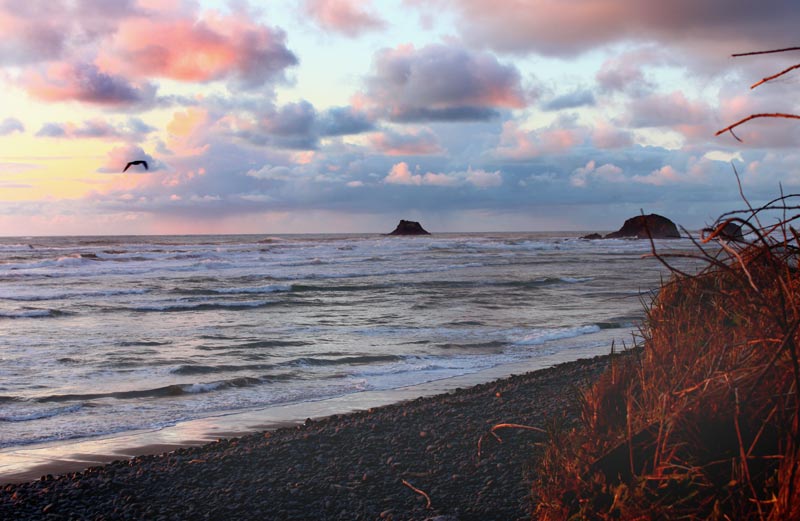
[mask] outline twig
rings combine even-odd
[[[740,407],[738,388],[734,388],[735,407],[734,424],[736,434],[739,448],[739,452],[743,474],[747,481],[747,484],[754,500],[758,501],[758,496],[753,485],[746,454],[743,440],[739,423]],[[759,514],[759,518],[763,519],[763,513],[760,506],[756,501],[756,505]]]
[[[740,57],[758,55],[778,53],[793,51],[797,51],[800,50],[800,47],[792,47],[786,48],[773,50],[761,51],[757,51],[742,53],[732,54],[731,57]]]
[[[737,259],[742,269],[748,280],[749,284],[757,294],[761,292],[756,285],[744,261],[739,253],[737,252],[727,244],[723,241],[719,241],[720,246],[728,253]]]
[[[424,497],[427,501],[426,505],[426,509],[431,509],[431,500],[428,494],[412,485],[404,479],[402,479],[402,483],[416,493]]]
[[[732,133],[732,129],[737,127],[742,124],[754,119],[761,118],[777,118],[800,119],[800,115],[783,113],[760,113],[758,114],[753,114],[727,127],[716,132],[714,136],[718,136],[726,132],[730,132],[738,141],[742,142],[742,140]]]
[[[796,64],[787,68],[780,72],[770,76],[766,77],[752,85],[750,88],[753,89],[760,85],[777,78],[786,74],[796,69],[800,68],[800,64]]]

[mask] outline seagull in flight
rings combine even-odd
[[[142,160],[137,160],[129,162],[128,162],[123,170],[123,173],[128,170],[129,167],[137,165],[143,165],[146,171],[147,169],[148,171],[148,164],[146,161]]]

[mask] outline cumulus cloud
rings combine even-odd
[[[534,52],[557,56],[570,56],[604,45],[622,41],[653,41],[686,47],[698,52],[708,49],[717,55],[730,53],[730,49],[776,48],[794,45],[795,29],[800,22],[800,12],[790,0],[766,0],[756,3],[749,0],[676,0],[668,2],[642,2],[638,0],[586,0],[579,2],[567,2],[559,0],[526,0],[522,2],[498,2],[494,0],[405,0],[407,4],[414,5],[424,10],[450,8],[455,12],[461,35],[471,42],[498,50],[517,52]]]
[[[726,88],[721,92],[715,116],[717,127],[708,130],[712,132],[732,124],[752,114],[781,112],[800,113],[800,106],[794,92],[796,84],[787,82],[773,85],[768,89],[743,92],[739,89]],[[741,148],[783,148],[796,147],[800,139],[800,126],[793,121],[778,119],[766,118],[752,121],[738,127],[734,131],[741,141],[737,141],[728,133],[715,139],[716,141]]]
[[[371,1],[349,0],[305,0],[305,13],[323,29],[339,33],[352,38],[367,32],[383,29],[387,25],[385,21],[375,14],[371,8]]]
[[[113,2],[94,0],[69,1],[65,0],[1,0],[0,5],[0,31],[4,35],[0,43],[0,64],[22,65],[60,59],[76,45],[93,43],[113,31],[118,18],[140,12],[135,0],[117,0]]]
[[[577,126],[567,119],[559,119],[550,126],[529,131],[523,129],[513,120],[504,123],[500,141],[495,151],[496,156],[507,159],[524,160],[546,155],[562,154],[585,142],[589,134],[589,129]]]
[[[718,119],[716,111],[704,101],[688,99],[683,92],[679,91],[664,94],[659,93],[639,98],[634,98],[629,102],[621,119],[629,126],[635,128],[658,128],[672,130],[681,134],[686,138],[693,141],[706,141],[712,138]]]
[[[720,162],[712,160],[706,157],[690,157],[687,162],[685,169],[681,169],[671,164],[666,164],[644,175],[635,175],[631,178],[634,182],[661,187],[671,185],[686,184],[686,185],[709,184],[714,174],[718,169]]]
[[[248,111],[231,126],[230,132],[234,135],[256,145],[267,145],[283,149],[304,150],[317,150],[321,138],[358,134],[373,130],[376,123],[365,113],[352,107],[333,107],[320,112],[308,101],[301,100],[280,106],[271,106],[257,110],[253,113]]]
[[[225,15],[210,11],[175,18],[131,17],[122,21],[110,42],[100,53],[97,62],[105,70],[121,74],[155,77],[191,82],[208,82],[218,80],[234,80],[241,88],[255,88],[284,79],[284,70],[298,63],[297,57],[286,47],[286,34],[281,30],[254,23],[244,12]]]
[[[523,108],[527,102],[521,85],[520,74],[514,66],[501,64],[493,55],[486,53],[475,53],[453,45],[433,44],[420,49],[407,45],[379,51],[373,60],[373,71],[367,80],[366,103],[385,117],[401,122],[432,121],[484,120],[496,116],[498,109]]]
[[[397,132],[389,130],[370,136],[370,144],[379,152],[391,156],[414,155],[423,155],[438,154],[443,152],[437,136],[429,128],[422,128],[405,132]]]
[[[81,63],[55,63],[27,70],[18,78],[18,85],[31,96],[47,102],[78,101],[104,106],[146,105],[152,103],[155,97],[156,87],[149,83],[133,83],[124,77],[103,72],[95,64]]]
[[[621,168],[613,164],[607,163],[597,167],[595,160],[591,160],[585,166],[575,169],[570,177],[570,183],[576,187],[586,187],[588,183],[592,178],[599,179],[609,182],[623,182],[625,177]]]
[[[37,137],[50,137],[75,139],[84,138],[107,139],[122,139],[130,141],[141,141],[148,134],[156,130],[156,128],[148,125],[138,118],[129,118],[125,124],[113,124],[101,119],[91,119],[80,124],[68,123],[45,123],[36,134]]]
[[[96,171],[102,173],[121,173],[129,161],[140,160],[145,160],[148,164],[148,170],[140,169],[130,169],[124,174],[131,175],[157,172],[166,168],[164,164],[146,152],[141,147],[134,145],[127,145],[112,148],[108,153],[104,164]]]
[[[655,89],[656,83],[649,73],[652,68],[683,65],[673,51],[662,47],[651,45],[642,45],[611,56],[604,61],[595,76],[597,82],[601,90],[607,93],[622,92],[634,96],[642,96],[646,95]]]
[[[502,183],[502,176],[499,171],[488,172],[481,169],[475,170],[471,168],[463,172],[438,173],[428,172],[421,174],[412,172],[405,161],[393,165],[388,174],[384,179],[384,183],[390,184],[422,186],[422,185],[451,187],[469,184],[479,188],[499,187]]]
[[[375,123],[367,114],[352,107],[333,107],[325,111],[319,118],[319,131],[322,136],[337,136],[358,134],[375,129]]]
[[[595,96],[591,90],[583,89],[556,96],[542,104],[542,109],[546,111],[555,111],[586,106],[594,106],[596,102]]]
[[[25,128],[21,121],[15,118],[11,117],[6,117],[0,124],[0,136],[4,136],[12,134],[16,132],[20,132],[21,133],[25,131]]]
[[[594,124],[591,135],[591,141],[594,146],[601,149],[614,149],[627,147],[633,145],[634,141],[632,134],[629,131],[610,124],[604,121],[599,121]]]
[[[268,88],[285,79],[285,71],[299,62],[287,45],[283,30],[256,22],[241,4],[228,14],[210,10],[202,11],[196,3],[179,1],[161,3],[126,0],[107,2],[95,0],[29,0],[1,0],[0,5],[0,30],[4,34],[0,46],[0,63],[21,66],[16,84],[38,99],[48,101],[77,101],[112,106],[140,105],[153,101],[156,88],[152,81],[162,79],[200,83],[224,81],[241,89]]]

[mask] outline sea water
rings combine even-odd
[[[317,400],[373,390],[390,390],[554,355],[558,361],[608,352],[612,342],[631,344],[653,292],[668,272],[655,258],[642,258],[652,250],[648,240],[584,240],[562,233],[499,233],[396,237],[370,235],[217,236],[0,238],[0,448],[157,428],[215,414]],[[691,250],[688,239],[657,242],[662,253]]]

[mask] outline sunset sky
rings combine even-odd
[[[736,130],[743,143],[714,132],[754,112],[798,112],[799,71],[751,90],[749,85],[800,60],[800,52],[731,59],[731,53],[799,46],[800,9],[793,0],[675,0],[655,3],[638,0],[230,0],[0,0],[0,235],[355,232],[388,232],[402,218],[419,220],[432,231],[611,230],[641,210],[663,214],[691,230],[710,222],[721,212],[742,207],[731,163],[739,170],[745,192],[755,202],[800,189],[800,123],[788,120],[753,121]],[[147,159],[150,171],[135,167],[121,173],[128,160]]]

